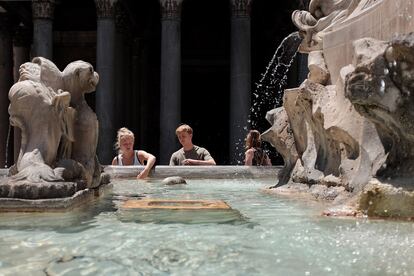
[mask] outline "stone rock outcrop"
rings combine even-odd
[[[282,155],[284,162],[284,166],[282,170],[278,173],[278,182],[276,186],[280,186],[285,184],[289,181],[291,173],[298,159],[298,155],[296,149],[292,131],[289,123],[287,114],[284,108],[280,108],[274,109],[267,113],[266,118],[269,123],[273,126],[265,132],[261,136],[263,140],[268,142]]]
[[[289,184],[275,189],[303,191],[303,182],[307,185],[307,192],[317,197],[344,203],[343,199],[349,199],[348,203],[336,209],[342,214],[366,214],[370,216],[413,217],[413,187],[410,180],[406,181],[407,185],[399,186],[400,178],[409,179],[414,178],[414,113],[412,108],[414,85],[414,34],[410,33],[414,21],[411,16],[401,20],[400,11],[411,15],[414,9],[407,1],[397,0],[398,6],[391,0],[311,0],[309,11],[297,11],[291,16],[304,40],[298,50],[309,54],[308,64],[309,76],[300,87],[286,90],[283,99],[283,107],[270,111],[268,121],[274,125],[263,134],[281,153],[285,161],[285,171],[289,179],[284,174],[279,182]],[[297,160],[292,169],[292,156],[297,156]],[[342,195],[341,189],[345,189],[349,195]],[[333,194],[330,187],[338,187]],[[391,39],[397,33],[402,33],[398,37]],[[291,133],[284,132],[283,129],[290,129]],[[383,23],[382,18],[388,18]]]
[[[407,36],[401,36],[388,43],[371,39],[362,39],[355,42],[355,52],[364,58],[357,60],[354,71],[348,75],[346,85],[347,96],[352,102],[360,114],[372,121],[375,125],[386,152],[387,156],[386,160],[377,176],[390,177],[401,177],[414,176],[414,114],[412,105],[414,101],[413,90],[414,92],[414,34],[412,33]],[[370,50],[371,56],[363,53],[366,49]]]

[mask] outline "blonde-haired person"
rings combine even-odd
[[[178,165],[216,165],[215,161],[209,152],[204,148],[197,146],[192,143],[193,131],[189,125],[184,124],[179,126],[176,130],[176,134],[179,141],[182,146],[182,148],[172,154],[169,165],[171,166]]]
[[[147,177],[151,169],[154,165],[156,161],[155,156],[149,153],[142,150],[134,150],[134,133],[127,128],[123,127],[118,130],[117,135],[117,139],[115,145],[115,149],[118,150],[118,155],[113,158],[112,165],[119,165],[123,166],[134,165],[145,165],[144,169],[137,175],[137,179],[143,179]]]
[[[271,165],[271,161],[267,154],[265,153],[261,147],[261,136],[258,130],[250,130],[246,138],[246,144],[245,161],[245,165],[252,166],[252,165],[256,166],[260,166]]]

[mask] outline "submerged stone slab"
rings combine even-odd
[[[129,209],[158,209],[181,210],[194,210],[217,209],[232,209],[226,202],[219,200],[182,200],[160,199],[142,199],[140,200],[128,200],[122,204],[122,208]]]

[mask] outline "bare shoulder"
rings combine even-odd
[[[254,148],[249,148],[251,149],[246,150],[246,155],[249,154],[254,154],[255,150]]]

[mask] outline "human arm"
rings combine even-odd
[[[142,150],[139,150],[137,154],[138,154],[138,158],[143,165],[144,161],[148,161],[147,162],[144,169],[137,175],[137,179],[143,179],[147,177],[151,169],[154,165],[156,161],[156,160],[155,156]]]
[[[245,165],[248,166],[252,166],[252,162],[254,155],[254,150],[252,149],[250,149],[245,152]]]
[[[212,158],[208,160],[202,160],[188,159],[184,159],[182,163],[184,165],[216,165],[216,163],[214,159]]]
[[[193,159],[187,158],[189,159],[184,159],[182,162],[183,165],[216,165],[216,163],[214,159],[209,152],[209,151],[203,148],[199,148],[198,151],[198,157],[197,159]]]
[[[118,156],[114,157],[112,161],[112,165],[118,165],[118,157],[116,157]]]
[[[267,154],[266,156],[266,165],[268,166],[272,166],[271,160]]]

